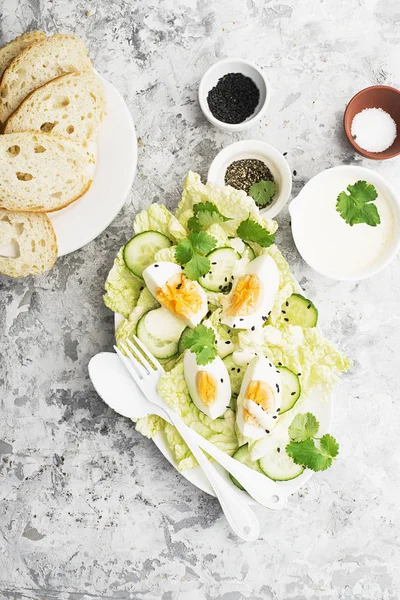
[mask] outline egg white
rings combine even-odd
[[[262,255],[249,262],[244,271],[240,276],[247,275],[257,275],[261,282],[262,286],[260,297],[254,311],[251,315],[235,316],[228,316],[227,311],[231,297],[235,290],[235,288],[240,277],[236,277],[236,281],[229,295],[223,300],[224,306],[221,322],[232,328],[243,329],[248,329],[261,327],[272,309],[279,290],[280,277],[278,268],[273,258],[268,255]]]
[[[147,287],[153,296],[157,299],[157,291],[161,288],[163,288],[169,279],[182,272],[181,267],[175,263],[166,261],[159,261],[161,262],[151,264],[143,272],[143,277]],[[189,317],[179,317],[188,326],[193,328],[200,323],[206,314],[208,309],[208,304],[206,292],[203,289],[197,282],[193,282],[196,286],[198,292],[201,298],[202,302],[201,306],[198,311]]]
[[[220,357],[216,356],[212,362],[206,365],[197,365],[196,359],[196,355],[189,350],[186,350],[184,356],[184,374],[185,378],[191,398],[197,408],[213,420],[223,415],[229,406],[231,397],[231,387],[229,375],[225,365]],[[217,385],[217,394],[216,401],[211,406],[206,406],[201,399],[197,391],[196,378],[199,371],[205,371],[211,375],[215,380]]]

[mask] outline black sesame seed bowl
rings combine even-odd
[[[237,164],[241,161],[260,161],[264,164],[268,173],[268,178],[273,180],[275,184],[275,192],[271,199],[271,201],[266,207],[260,207],[260,212],[263,217],[271,219],[278,215],[287,203],[290,197],[292,188],[292,173],[288,163],[282,153],[276,148],[270,144],[257,140],[245,140],[233,143],[227,146],[219,152],[210,165],[208,173],[208,181],[221,186],[228,185],[227,172],[231,166]],[[238,189],[243,189],[247,193],[245,189],[233,184]]]
[[[234,59],[226,58],[213,64],[204,74],[199,84],[199,101],[203,114],[211,124],[220,129],[229,132],[236,132],[245,130],[255,125],[265,112],[270,99],[270,85],[262,70],[254,64],[246,60],[239,58]]]

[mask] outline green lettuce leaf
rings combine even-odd
[[[103,297],[104,304],[113,311],[127,318],[135,306],[141,290],[144,285],[143,281],[137,277],[127,268],[123,259],[123,248],[121,248],[118,253],[114,261],[113,267],[110,271],[105,284],[106,293]]]
[[[179,242],[186,237],[187,233],[185,229],[173,215],[168,210],[164,205],[152,204],[146,209],[137,214],[134,221],[134,230],[136,234],[150,230],[161,232],[175,242]]]

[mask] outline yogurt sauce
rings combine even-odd
[[[336,203],[339,193],[358,180],[367,178],[350,178],[348,172],[334,170],[327,171],[311,180],[291,206],[292,225],[295,242],[304,259],[316,270],[338,279],[345,276],[359,275],[362,271],[374,266],[386,251],[393,239],[394,229],[394,219],[391,208],[378,186],[375,185],[378,195],[375,203],[382,222],[375,227],[364,224],[348,225],[336,210]]]

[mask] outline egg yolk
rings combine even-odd
[[[203,303],[203,299],[199,291],[199,285],[197,282],[187,279],[183,273],[178,273],[167,281],[163,288],[159,288],[156,293],[157,300],[166,308],[179,317],[189,317],[197,313],[202,307]]]
[[[205,406],[210,406],[216,402],[217,396],[217,383],[215,379],[209,372],[203,370],[199,370],[197,374],[196,379],[196,386],[198,394],[201,400]]]
[[[246,390],[245,394],[245,398],[254,402],[258,405],[261,406],[264,411],[268,411],[272,407],[274,403],[274,396],[273,392],[271,388],[266,382],[258,380],[251,380]]]
[[[253,274],[248,274],[241,277],[238,281],[236,286],[233,291],[230,299],[230,303],[226,311],[227,316],[246,316],[252,314],[255,310],[257,308],[262,290],[262,283],[258,276]]]
[[[261,427],[261,426],[255,416],[251,414],[248,410],[249,409],[244,408],[243,411],[243,418],[246,423],[255,427]]]

